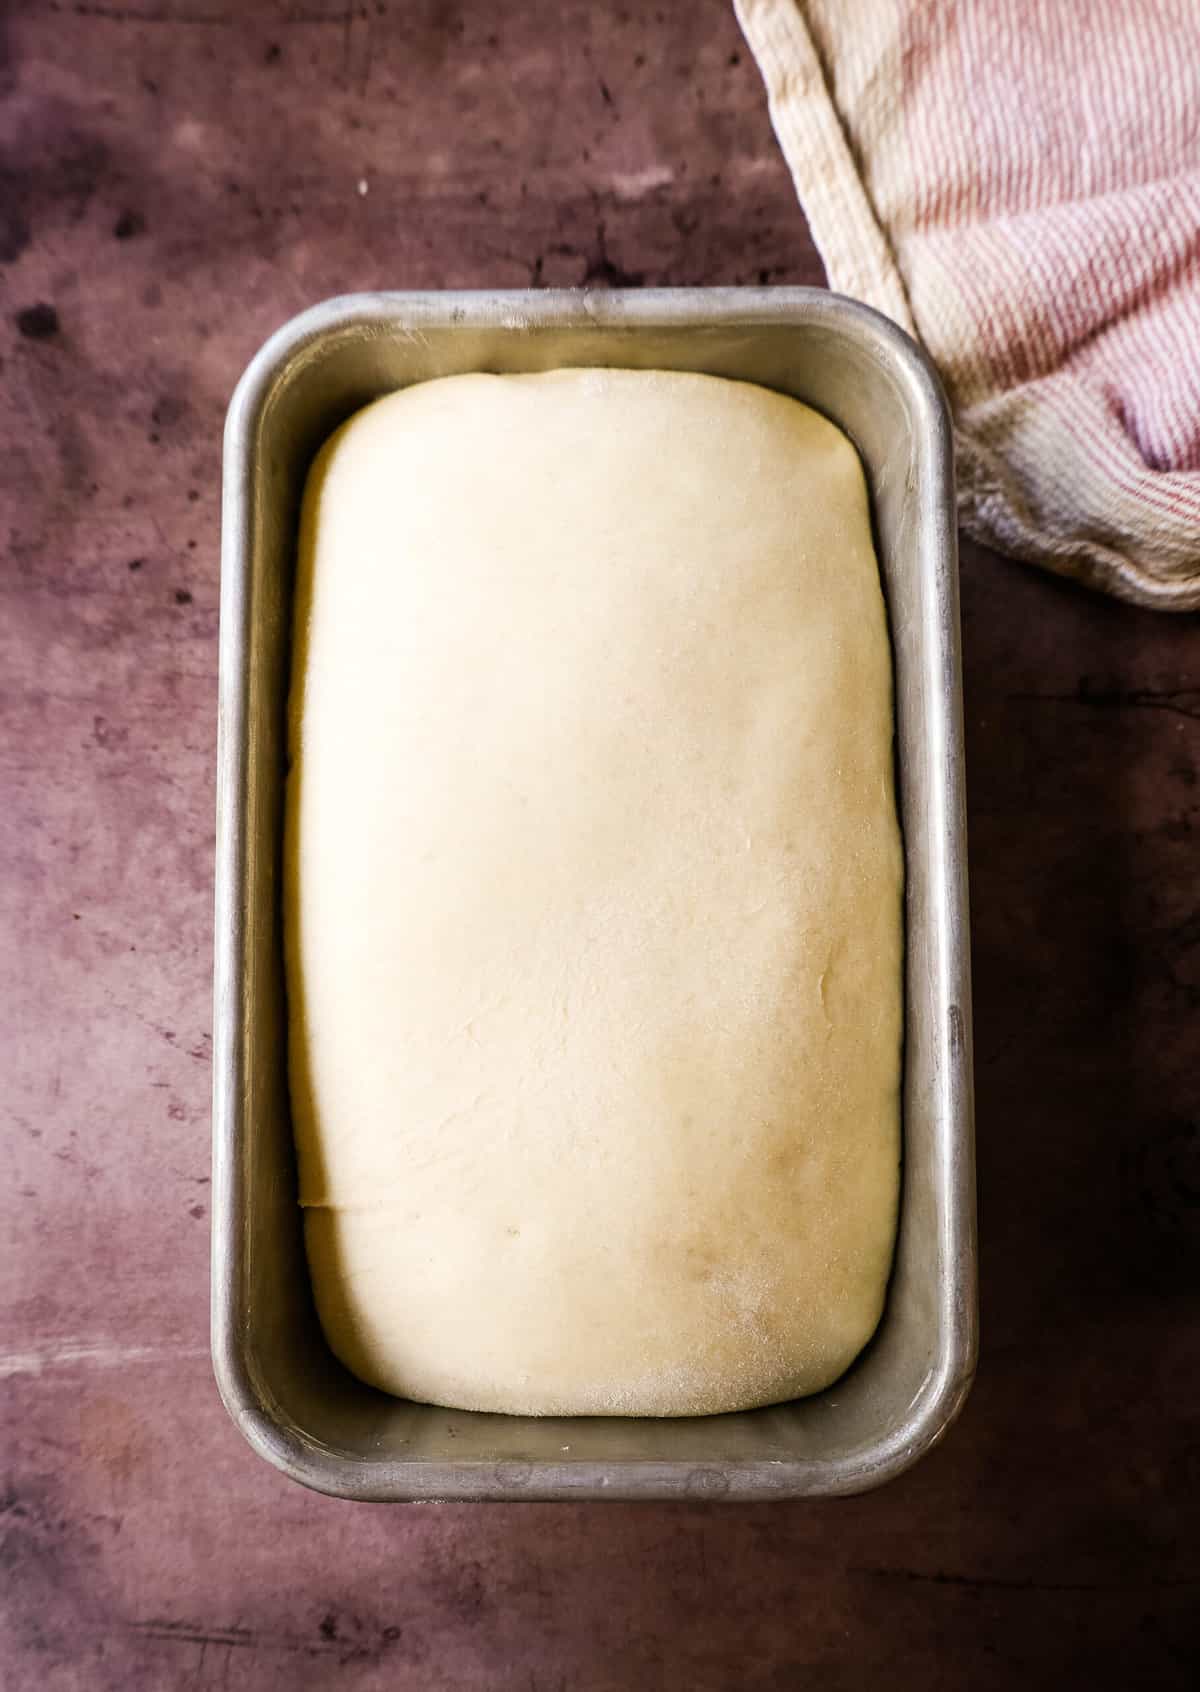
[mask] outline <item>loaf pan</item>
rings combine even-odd
[[[922,352],[883,316],[817,289],[732,289],[622,292],[388,293],[336,298],[297,317],[267,342],[243,375],[228,413],[224,452],[215,960],[212,1347],[218,1385],[228,1410],[252,1446],[290,1477],[321,1491],[358,1500],[632,1498],[762,1499],[860,1492],[901,1472],[932,1446],[959,1411],[973,1377],[977,1340],[971,1057],[955,509],[950,425],[942,391]],[[327,1350],[313,1307],[305,1258],[287,1097],[280,880],[291,593],[299,497],[314,450],[351,412],[394,388],[452,373],[601,365],[694,371],[752,381],[793,395],[827,415],[854,440],[866,468],[895,661],[898,781],[907,875],[902,1199],[896,1258],[880,1329],[863,1355],[836,1385],[810,1398],[750,1412],[691,1419],[542,1419],[455,1412],[387,1397],[352,1378]]]

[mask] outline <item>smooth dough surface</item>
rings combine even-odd
[[[891,661],[862,470],[847,438],[799,402],[748,384],[686,374],[574,369],[531,376],[460,376],[416,385],[366,407],[331,437],[310,472],[301,521],[284,871],[290,1074],[308,1253],[318,1310],[331,1346],[354,1373],[392,1393],[460,1408],[539,1414],[700,1415],[811,1394],[842,1374],[877,1326],[893,1249],[898,1187],[903,863],[894,801]]]

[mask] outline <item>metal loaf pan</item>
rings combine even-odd
[[[977,1337],[970,1017],[955,515],[950,427],[944,397],[925,357],[894,325],[865,307],[814,289],[683,289],[678,291],[372,294],[335,299],[297,317],[268,341],[246,370],[231,405],[225,435],[216,906],[212,1343],[217,1382],[229,1411],[253,1447],[288,1475],[321,1491],[362,1500],[541,1498],[776,1498],[861,1491],[903,1471],[938,1439],[962,1405],[974,1371]],[[683,369],[745,379],[790,393],[825,413],[854,440],[866,466],[895,659],[899,792],[908,872],[903,1184],[897,1254],[882,1324],[866,1352],[837,1385],[809,1399],[746,1413],[696,1419],[533,1419],[462,1413],[391,1399],[354,1380],[328,1353],[311,1304],[296,1188],[285,1074],[285,1017],[279,888],[291,586],[298,501],[313,451],[350,412],[395,387],[462,371],[524,372],[569,365]]]

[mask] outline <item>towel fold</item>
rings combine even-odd
[[[921,340],[940,370],[955,413],[962,527],[988,545],[1142,604],[1175,610],[1200,607],[1200,2],[1180,0],[735,0],[741,25],[765,80],[773,121],[832,287],[876,306]]]

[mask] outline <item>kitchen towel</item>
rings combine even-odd
[[[879,308],[920,340],[940,370],[955,416],[961,522],[967,533],[991,546],[1144,605],[1183,610],[1200,607],[1200,0],[735,0],[739,19],[766,83],[772,118],[832,287]]]

